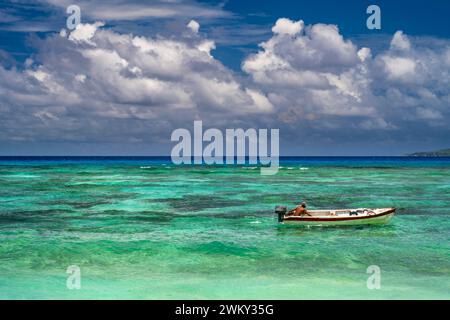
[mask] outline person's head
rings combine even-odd
[[[303,208],[306,208],[306,202],[302,202],[301,205]]]

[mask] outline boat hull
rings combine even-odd
[[[376,214],[369,215],[349,216],[311,216],[313,217],[305,216],[298,217],[290,216],[285,216],[282,222],[285,224],[291,224],[307,226],[347,226],[370,225],[379,225],[388,223],[391,220],[395,213],[396,208],[390,208],[382,211]]]

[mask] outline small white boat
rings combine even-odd
[[[275,211],[278,215],[278,222],[283,223],[294,224],[308,226],[342,226],[363,225],[386,224],[395,215],[396,208],[387,208],[369,209],[365,208],[353,209],[327,210],[309,210],[307,211],[309,215],[296,216],[290,215],[286,215],[287,211],[286,207],[277,206]]]

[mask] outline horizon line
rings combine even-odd
[[[12,158],[17,157],[42,158],[46,157],[63,158],[63,157],[68,158],[96,157],[110,158],[114,157],[116,158],[120,157],[125,158],[129,157],[138,158],[171,158],[171,155],[0,155],[0,158]],[[423,157],[427,158],[434,157],[447,157],[445,156],[420,156],[412,154],[405,154],[401,155],[280,155],[279,158],[292,158],[305,157],[303,158],[312,157]],[[246,159],[250,156],[245,156]]]

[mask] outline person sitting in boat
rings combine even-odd
[[[289,212],[288,215],[297,216],[301,216],[306,215],[310,216],[310,214],[308,214],[308,212],[306,208],[307,207],[306,202],[302,202],[301,204],[294,209]]]

